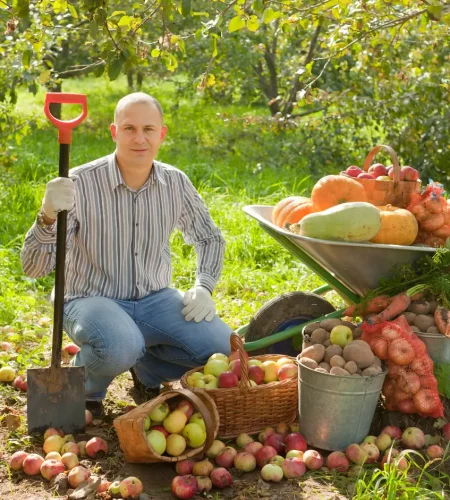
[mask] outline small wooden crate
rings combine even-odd
[[[207,394],[195,394],[191,391],[186,389],[175,389],[167,392],[139,406],[114,420],[114,426],[119,439],[121,448],[128,463],[138,463],[176,462],[197,456],[208,450],[216,436],[219,428],[219,415],[213,399]],[[164,402],[175,398],[189,400],[202,416],[205,422],[207,437],[203,446],[193,449],[186,449],[182,455],[175,457],[160,455],[153,450],[147,441],[144,426],[145,419],[154,408]]]
[[[218,433],[219,437],[224,439],[233,438],[242,433],[255,434],[269,426],[274,426],[279,423],[291,423],[296,419],[298,411],[298,377],[256,386],[251,386],[248,376],[248,364],[244,351],[243,343],[238,334],[232,334],[230,340],[232,350],[238,350],[241,363],[241,379],[238,387],[215,389],[192,388],[187,383],[187,378],[196,371],[203,371],[203,366],[189,371],[181,379],[182,387],[188,388],[196,394],[207,393],[215,402],[219,415],[220,424]],[[262,355],[251,358],[262,361],[271,360],[276,361],[280,358],[289,356],[273,355]],[[297,364],[295,358],[291,358],[293,363]]]

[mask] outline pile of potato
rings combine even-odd
[[[333,375],[358,377],[373,376],[380,374],[383,370],[381,360],[374,355],[368,343],[359,339],[362,333],[361,329],[349,322],[338,319],[330,319],[319,322],[312,323],[305,328],[305,340],[302,351],[300,355],[300,363],[305,366],[319,372]],[[343,348],[338,345],[332,345],[330,338],[330,333],[333,328],[339,325],[345,325],[352,329],[353,335],[353,341],[350,342]]]
[[[418,300],[412,302],[404,314],[407,321],[411,328],[414,332],[433,333],[440,333],[440,332],[435,322],[434,314],[438,305],[436,300]]]

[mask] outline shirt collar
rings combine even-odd
[[[110,178],[111,188],[114,190],[119,186],[125,183],[124,182],[117,162],[116,154],[114,153],[109,156],[108,163],[109,161]],[[164,170],[160,162],[154,160],[153,166],[150,177],[146,185],[154,184],[155,180],[165,185],[167,184],[165,179]]]

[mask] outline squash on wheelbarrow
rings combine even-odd
[[[299,235],[317,239],[332,240],[354,242],[362,242],[371,240],[379,231],[382,225],[380,212],[374,205],[364,202],[349,202],[335,206],[321,212],[313,213],[305,216],[299,224],[290,225],[291,230]]]

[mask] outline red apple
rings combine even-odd
[[[26,379],[23,378],[25,377],[18,375],[14,380],[13,384],[14,388],[22,391],[25,392],[27,391],[27,383]]]
[[[23,462],[28,455],[28,453],[24,451],[18,451],[14,453],[13,454],[9,459],[8,464],[11,470],[17,471],[22,469],[23,467]]]
[[[90,411],[86,409],[85,412],[85,422],[86,426],[87,426],[91,425],[93,420],[93,416],[91,412]]]
[[[143,490],[143,486],[141,481],[135,477],[128,477],[121,481],[119,487],[119,491],[122,497],[128,499],[130,498],[135,499],[139,498],[140,494]]]
[[[76,345],[72,343],[67,345],[63,348],[63,351],[67,352],[69,355],[73,355],[77,354],[80,350],[80,348]]]
[[[271,427],[266,427],[258,436],[258,441],[263,444],[269,435],[273,434],[275,431],[275,429]]]
[[[169,435],[169,432],[161,425],[155,425],[150,427],[150,431],[152,430],[156,430],[162,433],[166,439]]]
[[[186,414],[188,421],[190,417],[191,417],[195,410],[191,402],[187,400],[183,400],[178,403],[178,404],[176,408],[182,411]]]
[[[258,450],[255,456],[257,463],[260,468],[264,467],[264,465],[268,464],[272,458],[278,455],[276,449],[271,446],[264,446],[259,450]]]
[[[64,433],[62,430],[50,427],[45,432],[43,438],[44,436],[44,441],[49,437],[55,435],[57,435],[61,437],[64,437]]]
[[[264,371],[261,367],[254,365],[248,367],[248,376],[250,380],[252,380],[258,385],[262,384],[264,380]]]
[[[232,351],[228,359],[230,364],[232,360],[239,359],[240,359],[240,356],[238,351]],[[249,356],[247,352],[245,350],[244,352],[244,356],[247,361],[249,360]]]
[[[381,163],[378,163],[371,165],[368,170],[368,173],[372,175],[376,178],[376,177],[383,176],[387,176],[388,174],[386,167],[382,164]]]
[[[229,365],[230,371],[235,374],[238,378],[240,381],[241,377],[241,363],[240,359],[236,359],[232,361],[231,361]]]
[[[245,472],[249,472],[253,471],[256,467],[256,459],[254,455],[248,452],[241,451],[235,456],[234,461],[234,466],[237,470]]]
[[[367,458],[365,462],[367,464],[369,464],[377,462],[380,456],[380,451],[376,444],[372,443],[362,443],[360,446],[361,449],[367,453]]]
[[[393,167],[390,169],[388,169],[388,175],[393,181],[394,177],[394,169]],[[404,180],[404,176],[405,174],[401,169],[400,171],[400,175],[399,180],[402,181]]]
[[[212,482],[210,478],[206,476],[199,476],[195,479],[197,479],[198,486],[197,489],[197,493],[204,493],[209,492],[212,488]]]
[[[404,180],[407,181],[415,181],[419,180],[419,172],[415,169],[413,167],[407,166],[403,166],[401,170],[401,171],[404,175]]]
[[[40,470],[41,474],[45,479],[50,480],[54,477],[61,473],[65,473],[65,466],[62,462],[54,460],[45,460],[41,465]]]
[[[289,364],[285,364],[279,369],[277,373],[278,379],[280,381],[286,380],[298,376],[298,366],[293,363]]]
[[[255,442],[248,443],[243,449],[243,451],[250,453],[252,453],[254,456],[263,446],[263,444],[257,441],[253,441]]]
[[[402,431],[399,427],[395,426],[387,426],[382,429],[381,434],[379,435],[384,434],[390,435],[391,439],[400,439],[402,435]]]
[[[427,446],[426,452],[429,458],[431,459],[442,458],[444,455],[444,449],[438,445],[432,445],[428,447]]]
[[[307,450],[307,443],[304,437],[299,433],[290,433],[285,439],[285,451],[288,452],[291,450],[296,450],[303,451],[303,452]]]
[[[222,489],[226,487],[231,486],[232,482],[232,476],[224,467],[220,467],[213,470],[210,476],[213,486]]]
[[[324,462],[323,458],[320,454],[320,453],[315,450],[307,450],[303,455],[303,460],[306,466],[309,470],[318,470],[322,467]]]
[[[103,493],[107,491],[108,491],[109,488],[111,484],[112,483],[105,478],[103,478],[97,488],[96,493]]]
[[[218,387],[221,388],[230,388],[237,387],[237,386],[239,382],[238,378],[233,372],[229,371],[225,372],[223,372],[219,375],[218,380]]]
[[[286,458],[283,462],[281,466],[283,471],[284,477],[287,479],[293,479],[298,478],[304,475],[306,471],[306,466],[303,460],[296,458]]]
[[[277,452],[277,454],[283,454],[285,449],[284,436],[281,434],[275,433],[271,433],[273,434],[269,435],[264,443],[264,446],[270,446],[274,448]]]
[[[334,469],[340,472],[346,472],[350,466],[350,462],[346,456],[343,452],[335,451],[330,454],[327,458],[327,467],[330,469]]]
[[[218,454],[215,458],[215,462],[219,467],[228,468],[232,467],[233,463],[234,463],[234,459],[237,454],[237,450],[232,447],[228,446],[224,448],[222,452]]]
[[[275,430],[278,434],[282,434],[283,436],[287,436],[290,432],[291,434],[290,425],[285,423],[284,423],[280,423],[276,425]]]
[[[409,427],[403,432],[402,437],[402,442],[405,447],[413,449],[420,449],[424,446],[425,440],[425,436],[422,430],[418,428],[414,427]]]
[[[78,456],[73,453],[69,452],[64,454],[63,454],[60,460],[60,462],[64,464],[67,469],[70,470],[79,465],[79,463]]]
[[[175,469],[177,474],[180,475],[191,475],[195,464],[194,460],[190,459],[185,459],[176,463]]]
[[[448,423],[447,423],[442,427],[442,431],[444,439],[448,441],[450,441],[450,422]]]
[[[363,172],[361,168],[357,166],[349,166],[345,171],[346,174],[352,177],[356,177]]]
[[[40,468],[44,460],[40,455],[34,454],[30,454],[23,460],[22,465],[24,473],[31,476],[36,475],[40,473]]]
[[[88,456],[92,458],[96,458],[97,456],[102,457],[108,453],[108,445],[104,439],[97,437],[90,439],[86,444],[86,452]]]
[[[365,172],[360,174],[357,177],[357,179],[369,179],[374,180],[375,178],[372,174],[366,173]]]

